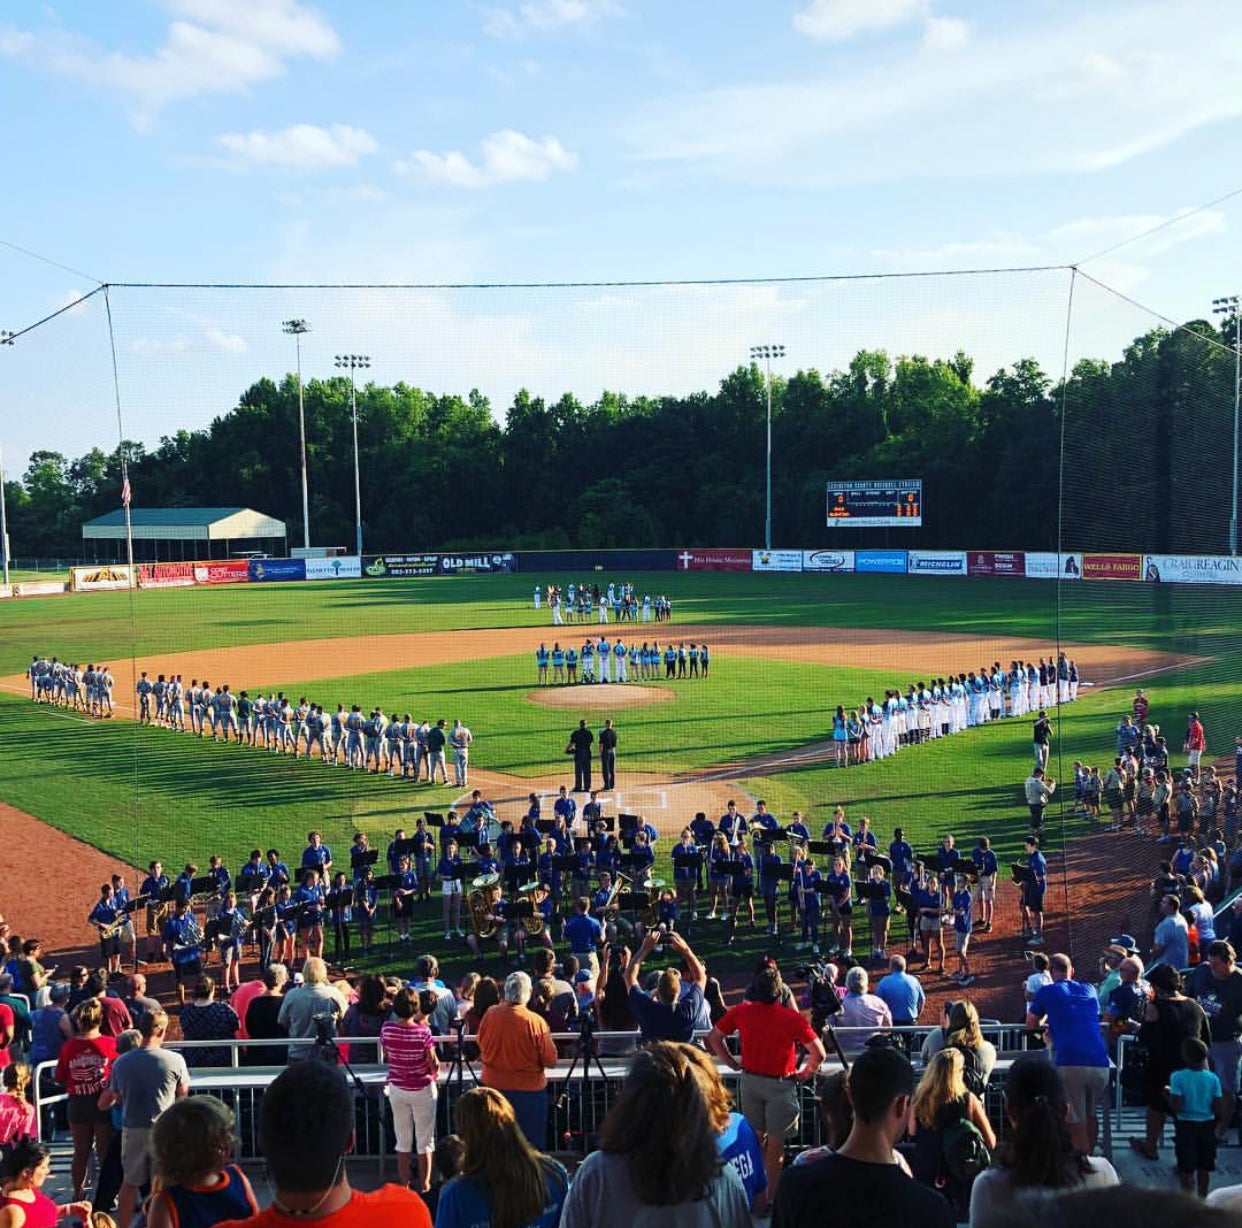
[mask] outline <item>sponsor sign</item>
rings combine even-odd
[[[1076,580],[1080,579],[1082,574],[1082,553],[1027,552],[1025,556],[1025,575],[1029,578]]]
[[[0,585],[0,599],[12,598],[14,595],[14,589],[12,585]]]
[[[1021,577],[1025,575],[1026,556],[1024,552],[971,551],[967,555],[967,566],[968,574],[974,576],[1000,576]]]
[[[1140,581],[1143,577],[1143,556],[1138,554],[1084,554],[1082,561],[1082,578],[1092,580],[1115,580]]]
[[[907,552],[903,550],[855,550],[855,571],[861,573],[896,574],[905,574],[907,570]]]
[[[752,571],[752,551],[747,549],[697,549],[687,548],[677,555],[677,571]]]
[[[335,556],[331,557],[308,557],[303,560],[305,568],[305,579],[310,580],[359,579],[362,573],[361,560],[360,556]]]
[[[195,584],[195,564],[190,562],[143,564],[138,566],[138,580],[140,588],[167,588],[190,587]]]
[[[362,563],[362,574],[366,577],[382,578],[387,577],[399,578],[437,575],[440,555],[436,554],[388,554],[390,555],[364,556]]]
[[[68,583],[61,581],[37,581],[33,582],[24,582],[11,586],[14,597],[24,597],[62,594],[68,589]]]
[[[268,582],[301,581],[306,579],[305,559],[255,559],[248,562],[249,582]]]
[[[90,567],[75,567],[71,569],[71,586],[74,591],[98,591],[130,588],[131,583],[130,568],[126,565],[101,565]]]
[[[488,573],[503,573],[516,571],[516,556],[510,552],[503,553],[444,554],[439,557],[438,569],[440,574]]]
[[[222,560],[196,563],[192,566],[195,584],[205,585],[249,582],[249,563],[244,560]]]
[[[798,550],[753,550],[752,554],[751,567],[752,571],[798,572],[802,571],[802,552]]]
[[[965,552],[957,551],[922,551],[910,550],[908,554],[908,562],[907,569],[910,574],[931,574],[965,576],[967,572],[967,561]]]
[[[1242,585],[1242,558],[1227,556],[1146,555],[1144,565],[1144,579],[1151,582],[1197,583],[1219,585]]]
[[[855,550],[841,550],[821,549],[823,550],[803,551],[802,570],[812,572],[852,572],[855,568]]]

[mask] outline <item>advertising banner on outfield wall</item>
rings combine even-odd
[[[11,586],[14,597],[27,597],[60,594],[66,592],[69,586],[67,582],[61,581],[26,581]]]
[[[438,569],[440,574],[501,573],[511,573],[517,570],[515,554],[505,553],[446,554],[440,555]]]
[[[716,548],[702,549],[686,548],[677,555],[677,570],[682,571],[752,571],[752,551],[748,549],[738,549]]]
[[[391,577],[404,578],[437,575],[438,571],[439,554],[390,554],[388,555],[364,556],[362,560],[362,575],[366,577],[379,578]]]
[[[1219,556],[1146,555],[1144,567],[1144,580],[1157,583],[1166,582],[1222,585],[1242,585],[1242,559],[1237,557]]]
[[[752,555],[751,570],[758,572],[800,572],[802,568],[802,552],[798,550],[753,550]]]
[[[970,551],[967,556],[968,574],[972,576],[1000,576],[1021,577],[1025,575],[1025,552]]]
[[[1082,562],[1082,578],[1089,580],[1111,580],[1140,581],[1143,576],[1143,556],[1138,554],[1084,554]]]
[[[194,563],[193,570],[195,583],[201,585],[245,583],[249,580],[250,564],[245,560],[220,560]]]
[[[140,564],[137,569],[139,586],[145,589],[190,587],[195,585],[195,564],[191,562]]]
[[[804,551],[802,558],[802,571],[813,572],[845,573],[855,571],[855,550],[840,550],[822,549],[811,551]]]
[[[126,565],[101,565],[89,567],[71,567],[71,586],[74,591],[95,591],[125,589],[130,587],[130,568]]]
[[[967,575],[967,561],[965,552],[957,551],[929,551],[909,550],[907,570],[909,574],[929,574],[963,576]]]
[[[306,579],[305,559],[257,559],[249,561],[249,581],[258,583],[269,582],[301,581]]]
[[[1081,578],[1082,570],[1082,553],[1027,552],[1025,556],[1025,575],[1030,578],[1077,580]]]
[[[861,573],[888,574],[905,574],[907,570],[907,552],[903,550],[860,550],[855,550],[855,571]]]
[[[310,580],[355,579],[361,578],[362,572],[360,556],[334,556],[319,558],[307,558],[303,560],[305,567],[305,579]]]

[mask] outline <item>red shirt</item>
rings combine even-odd
[[[1193,720],[1188,723],[1186,742],[1187,751],[1194,750],[1203,751],[1205,747],[1205,733],[1203,725],[1197,720]]]
[[[802,1013],[778,1003],[771,1004],[744,1001],[726,1012],[714,1027],[725,1036],[739,1033],[741,1040],[741,1065],[745,1072],[776,1078],[780,1078],[793,1073],[797,1065],[796,1044],[809,1045],[816,1039],[816,1033]]]
[[[99,1095],[107,1088],[111,1065],[116,1057],[115,1039],[102,1035],[92,1040],[74,1036],[67,1040],[61,1049],[54,1076],[56,1082],[64,1086],[69,1096]]]
[[[302,1217],[290,1217],[270,1207],[247,1219],[221,1222],[216,1228],[291,1228],[312,1223],[318,1228],[396,1228],[431,1228],[432,1220],[425,1202],[413,1191],[389,1184],[373,1192],[352,1191],[350,1202],[333,1214],[312,1220]]]
[[[7,1035],[8,1041],[0,1045],[0,1070],[11,1064],[10,1046],[15,1034],[15,1016],[11,1007],[4,1003],[0,1003],[0,1035]]]

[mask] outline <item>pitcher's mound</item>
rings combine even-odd
[[[662,702],[676,698],[673,689],[658,686],[600,683],[541,688],[528,693],[526,698],[536,704],[553,708],[597,709],[632,706]]]

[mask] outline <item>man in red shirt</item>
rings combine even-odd
[[[1149,700],[1142,689],[1137,689],[1132,704],[1132,709],[1135,723],[1141,728],[1146,722],[1149,709]]]
[[[346,1156],[353,1148],[353,1093],[339,1068],[319,1061],[300,1061],[286,1068],[264,1093],[259,1112],[259,1145],[276,1192],[270,1207],[246,1219],[227,1221],[220,1228],[285,1228],[312,1223],[318,1228],[431,1228],[432,1221],[426,1205],[414,1191],[388,1183],[372,1193],[352,1190],[345,1167]]]
[[[1184,748],[1188,756],[1188,765],[1193,774],[1196,786],[1199,782],[1201,757],[1206,747],[1204,727],[1200,721],[1198,712],[1191,712],[1188,721],[1185,744]]]
[[[712,1029],[705,1042],[709,1051],[728,1066],[742,1072],[740,1104],[742,1113],[762,1142],[767,1179],[766,1199],[770,1202],[774,1196],[782,1167],[785,1136],[797,1127],[799,1116],[798,1083],[811,1079],[827,1055],[823,1043],[801,1012],[781,1004],[784,984],[777,968],[761,968],[752,985],[751,998],[728,1010]],[[725,1038],[737,1033],[742,1044],[740,1061],[730,1053]],[[805,1059],[799,1064],[798,1047],[805,1049]]]

